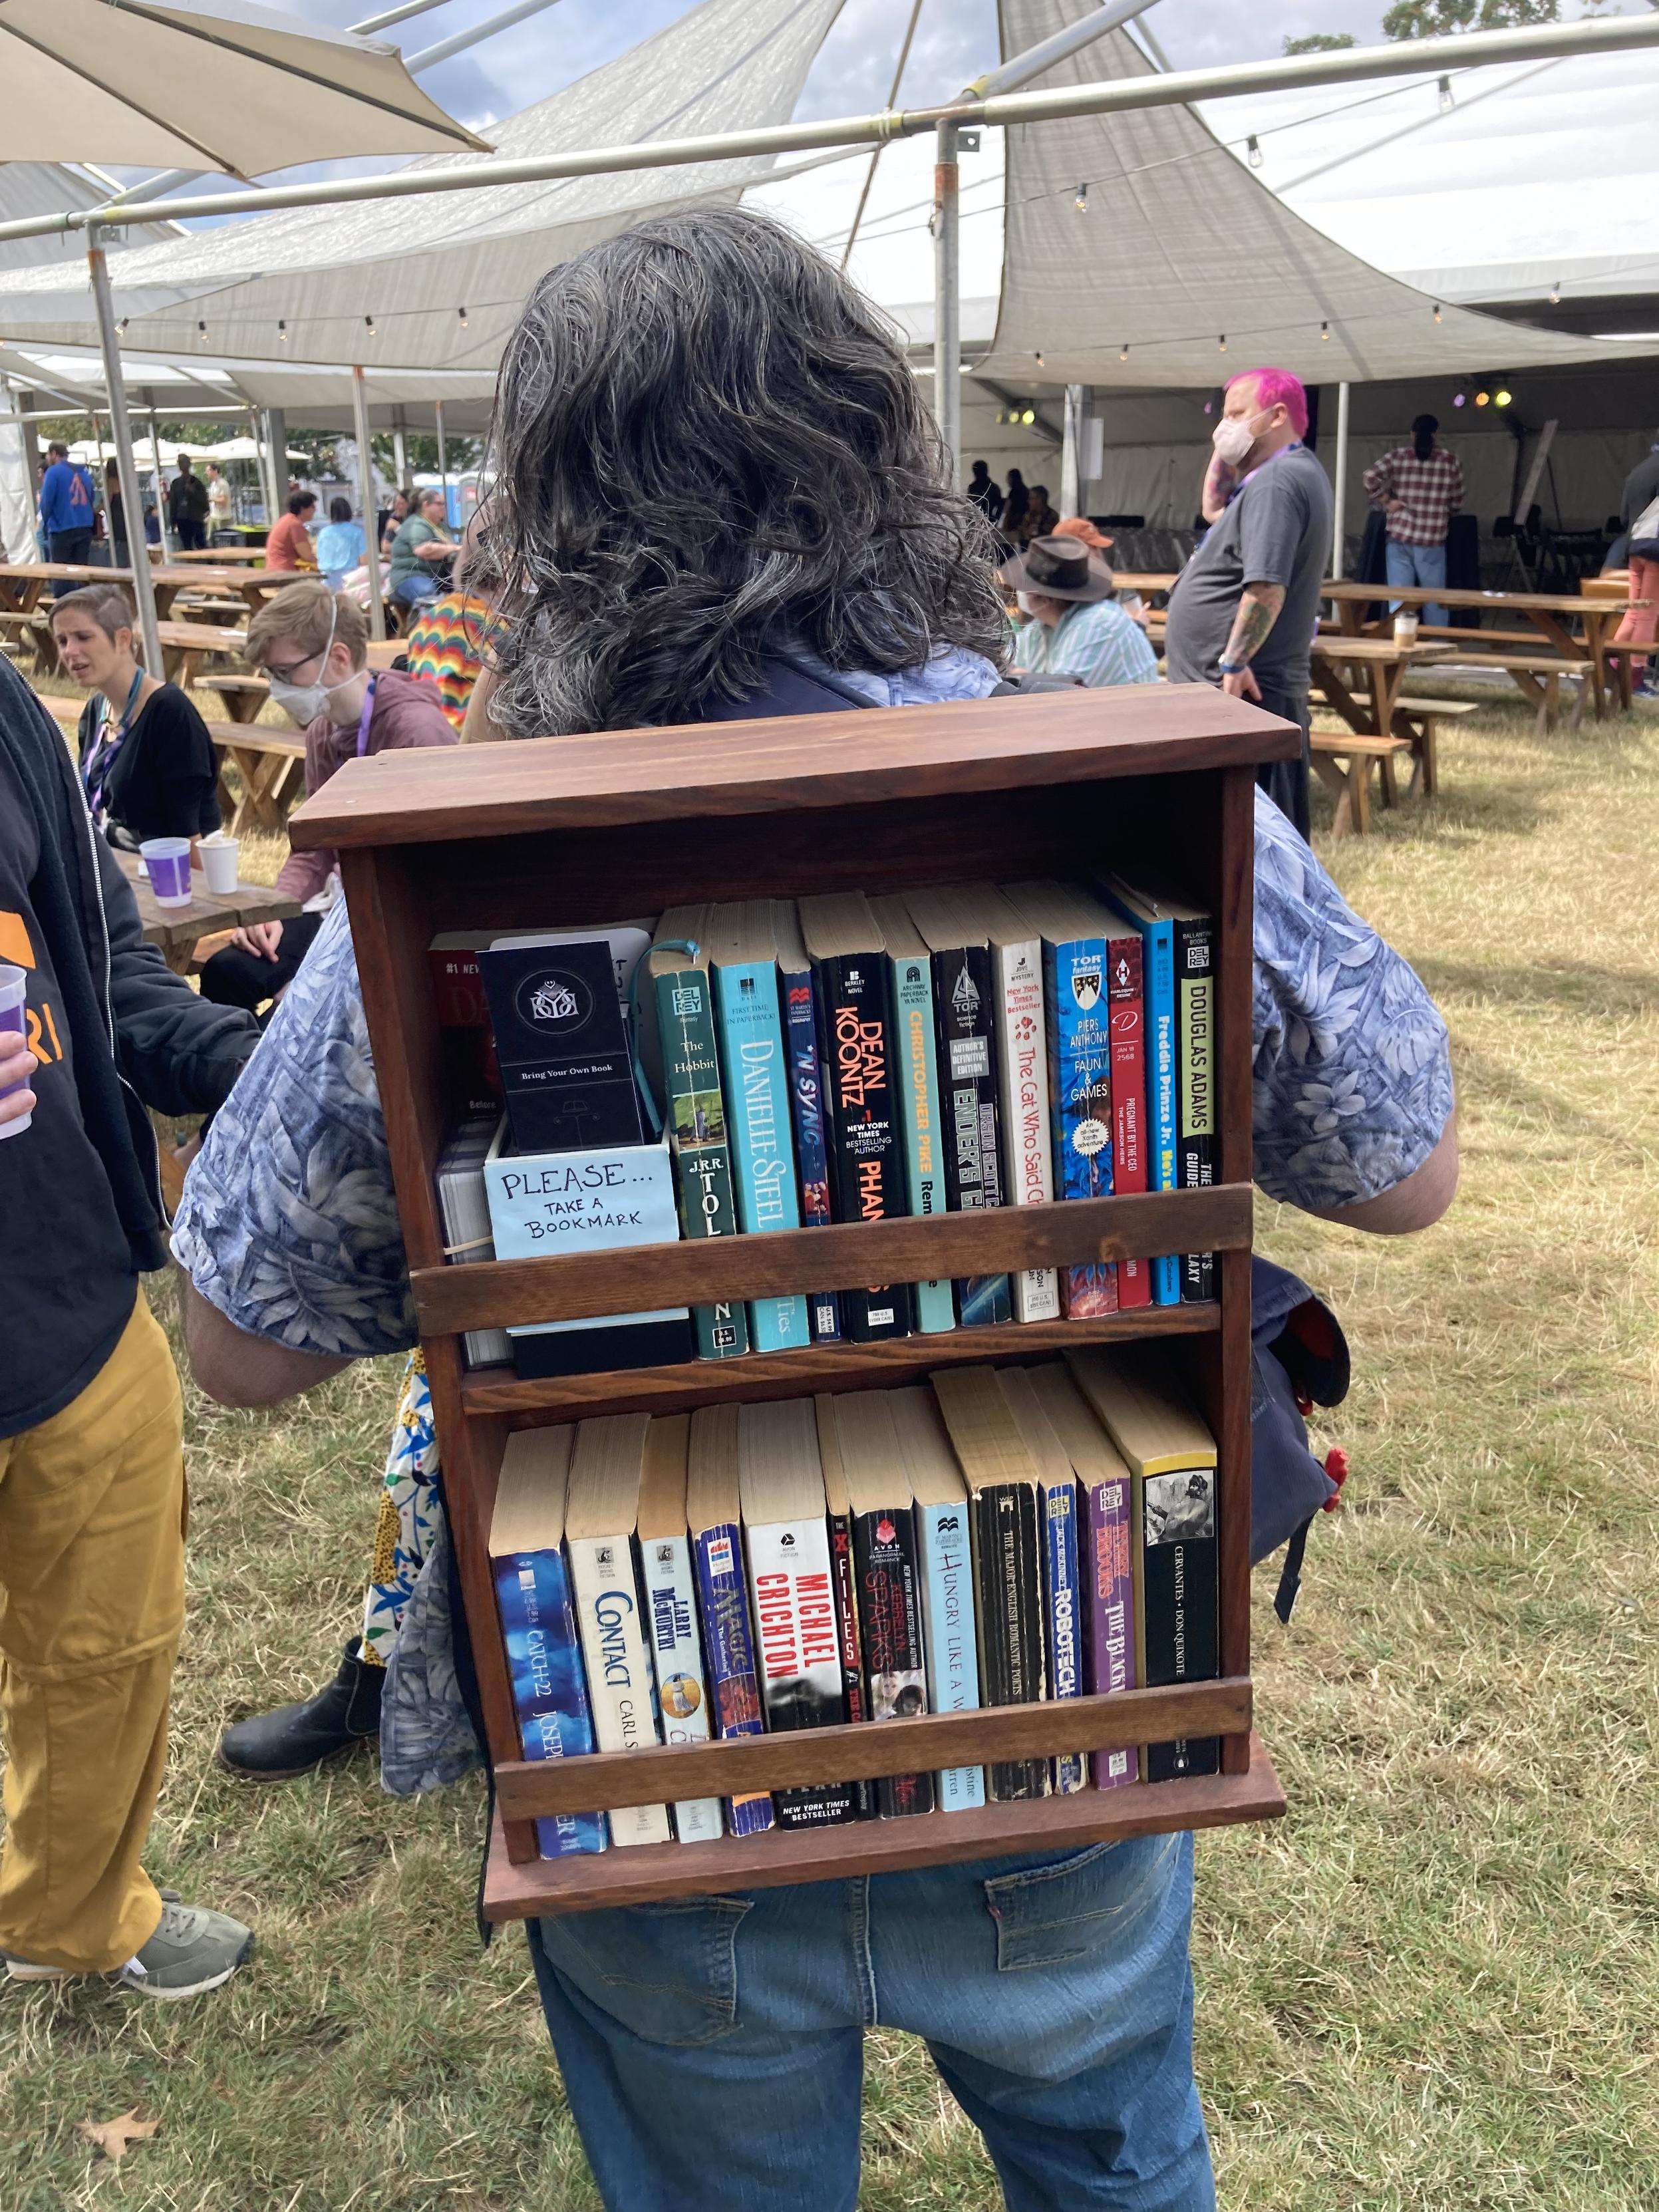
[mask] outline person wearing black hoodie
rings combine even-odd
[[[0,1717],[9,1755],[0,1876],[0,1958],[9,1978],[34,1982],[105,1973],[147,1995],[182,1997],[226,1981],[252,1947],[241,1923],[158,1893],[139,1861],[165,1763],[168,1693],[183,1618],[185,1490],[179,1386],[165,1338],[145,1303],[138,1278],[166,1264],[165,1218],[148,1106],[169,1114],[214,1111],[227,1097],[260,1035],[250,1015],[201,1000],[144,941],[133,895],[106,843],[94,833],[63,737],[9,663],[0,659],[0,963],[23,975],[26,1031],[0,1034],[0,1251],[7,1313],[0,1352]]]

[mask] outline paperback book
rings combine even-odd
[[[1048,1696],[1056,1700],[1080,1696],[1083,1686],[1083,1610],[1079,1583],[1078,1535],[1078,1488],[1073,1464],[1048,1418],[1027,1370],[1009,1368],[1000,1371],[997,1380],[1038,1470],[1038,1500],[1041,1520]],[[1057,1755],[1051,1763],[1055,1794],[1073,1794],[1085,1789],[1087,1778],[1085,1758],[1081,1753]]]
[[[643,1618],[653,1659],[662,1737],[667,1744],[696,1744],[710,1738],[709,1703],[698,1626],[696,1587],[686,1517],[690,1418],[681,1413],[650,1421],[639,1479],[637,1531],[644,1602]],[[681,1843],[717,1839],[723,1832],[720,1801],[707,1797],[678,1802],[672,1807],[675,1832]]]
[[[851,1510],[870,1718],[878,1722],[901,1721],[928,1711],[920,1575],[909,1483],[888,1392],[873,1391],[843,1395],[836,1401],[836,1428]],[[889,1819],[933,1811],[935,1786],[932,1772],[908,1772],[876,1778],[877,1810]]]
[[[842,1462],[833,1396],[823,1393],[813,1400],[828,1514],[827,1523],[844,1710],[849,1724],[870,1718],[864,1678],[862,1640],[858,1607],[857,1571],[854,1555],[851,1504]],[[877,1809],[874,1781],[862,1780],[854,1783],[854,1814],[860,1819],[874,1818]]]
[[[687,1493],[688,1528],[697,1588],[714,1730],[720,1739],[763,1735],[765,1727],[750,1613],[743,1549],[738,1464],[738,1407],[729,1404],[701,1407],[690,1418]],[[763,1791],[724,1800],[727,1826],[735,1838],[771,1829],[775,1818],[771,1796]]]
[[[901,898],[891,896],[870,902],[888,952],[890,991],[895,1021],[895,1052],[904,1144],[905,1187],[909,1214],[926,1218],[945,1212],[947,1204],[930,954]],[[941,1279],[911,1285],[915,1325],[921,1334],[940,1334],[956,1328],[955,1303],[951,1281]]]
[[[913,1497],[921,1581],[926,1665],[929,1705],[938,1713],[978,1710],[980,1697],[973,1571],[966,1486],[932,1391],[915,1387],[888,1393]],[[941,1770],[935,1777],[938,1808],[945,1813],[975,1809],[985,1802],[985,1772],[980,1765]]]
[[[824,1051],[813,989],[811,965],[793,904],[774,902],[774,924],[788,1059],[795,1149],[804,1226],[825,1226],[832,1220]],[[836,1292],[809,1293],[808,1303],[814,1342],[838,1342],[842,1336],[840,1298]]]
[[[1102,876],[1099,884],[1109,902],[1128,923],[1140,939],[1148,1108],[1147,1188],[1158,1192],[1179,1188],[1176,1071],[1176,1013],[1172,921],[1158,901],[1114,876]],[[1170,1305],[1181,1302],[1181,1261],[1174,1255],[1156,1255],[1150,1261],[1152,1303]]]

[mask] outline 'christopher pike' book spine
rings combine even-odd
[[[780,979],[789,1060],[796,1155],[800,1186],[802,1221],[805,1226],[828,1225],[832,1218],[824,1110],[823,1054],[814,1005],[810,968],[796,972],[780,961]],[[840,1302],[836,1292],[827,1291],[808,1294],[813,1341],[827,1343],[841,1341]]]

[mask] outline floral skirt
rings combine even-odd
[[[384,1666],[397,1639],[404,1609],[443,1520],[439,1488],[439,1455],[423,1356],[417,1349],[408,1358],[383,1480],[363,1620],[361,1656],[366,1662]]]

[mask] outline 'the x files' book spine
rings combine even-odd
[[[997,1088],[993,1042],[994,1007],[991,954],[988,947],[976,945],[933,954],[932,962],[938,1066],[945,1133],[945,1165],[948,1209],[965,1212],[998,1206],[1003,1203],[998,1135]],[[994,1325],[1013,1318],[1008,1276],[997,1274],[960,1279],[956,1285],[958,1318],[963,1327]]]
[[[1147,1189],[1146,1085],[1140,939],[1127,927],[1115,927],[1106,939],[1110,1041],[1111,1096],[1113,1121],[1112,1188],[1115,1194],[1136,1193]],[[1123,1310],[1142,1309],[1152,1302],[1151,1261],[1141,1256],[1117,1262],[1118,1304]]]
[[[647,1630],[650,1638],[663,1740],[671,1745],[708,1741],[710,1730],[708,1691],[697,1625],[693,1573],[688,1538],[682,1535],[641,1538],[640,1547]],[[723,1832],[719,1799],[708,1797],[673,1804],[675,1831],[681,1843],[718,1839]]]
[[[1048,1693],[1054,1699],[1078,1697],[1082,1690],[1083,1624],[1078,1553],[1078,1493],[1075,1480],[1043,1482],[1038,1493],[1043,1516],[1044,1585],[1048,1644]],[[1077,1753],[1059,1755],[1053,1761],[1055,1793],[1073,1795],[1085,1787],[1085,1756]]]
[[[720,1738],[763,1735],[764,1730],[739,1531],[736,1522],[723,1522],[696,1532],[693,1548],[715,1731]],[[775,1813],[769,1793],[757,1793],[724,1801],[731,1834],[742,1837],[772,1828]]]
[[[923,1577],[923,1607],[927,1680],[933,1711],[945,1713],[978,1710],[980,1699],[972,1559],[966,1503],[917,1505],[915,1509]],[[976,1808],[985,1802],[984,1768],[970,1766],[942,1771],[936,1775],[939,1810],[947,1812]]]
[[[676,1164],[678,1208],[683,1232],[688,1241],[733,1235],[737,1230],[725,1109],[721,1089],[708,977],[701,967],[689,966],[653,979],[665,1075],[666,1124]],[[693,1317],[700,1357],[714,1360],[743,1354],[750,1349],[746,1314],[740,1302],[694,1309]]]
[[[863,1672],[862,1649],[850,1515],[831,1510],[827,1521],[835,1595],[836,1632],[841,1660],[842,1694],[848,1723],[860,1723],[870,1717]],[[875,1782],[865,1780],[853,1784],[855,1816],[860,1820],[876,1817]]]
[[[579,1632],[586,1663],[597,1739],[602,1751],[628,1751],[654,1745],[659,1740],[654,1679],[639,1617],[638,1583],[630,1538],[568,1538]],[[653,1804],[614,1809],[607,1815],[612,1843],[619,1846],[666,1842],[671,1835],[666,1806]]]
[[[780,976],[789,1061],[796,1158],[800,1185],[802,1220],[805,1226],[827,1225],[832,1218],[826,1126],[823,1040],[819,1037],[810,967],[795,972],[781,962]],[[822,1291],[807,1296],[814,1342],[839,1342],[842,1338],[840,1298],[834,1291]]]
[[[1068,940],[1044,945],[1044,988],[1055,1194],[1060,1200],[1104,1197],[1113,1190],[1110,1053],[1104,939]],[[1066,1318],[1094,1317],[1118,1310],[1117,1270],[1114,1262],[1090,1262],[1059,1270],[1060,1304]]]
[[[1214,1680],[1218,1673],[1218,1577],[1214,1471],[1212,1468],[1184,1469],[1137,1478],[1135,1502],[1139,1523],[1139,1600],[1142,1681],[1149,1686]],[[1219,1765],[1219,1741],[1212,1735],[1149,1745],[1145,1753],[1146,1781],[1156,1782],[1217,1772]]]
[[[528,1760],[562,1759],[592,1752],[596,1747],[565,1559],[557,1549],[542,1548],[496,1556],[492,1561],[499,1613],[524,1753]],[[544,1858],[604,1850],[607,1841],[604,1814],[590,1813],[538,1817],[536,1822],[538,1849]]]
[[[842,1723],[845,1719],[834,1591],[825,1521],[822,1517],[747,1526],[745,1529],[763,1699],[768,1731],[777,1732]],[[817,1827],[856,1818],[855,1792],[851,1783],[834,1783],[777,1790],[774,1795],[779,1824],[785,1828]]]
[[[1212,1184],[1215,1115],[1214,930],[1209,917],[1175,921],[1174,951],[1176,996],[1179,1146],[1178,1182],[1182,1188],[1207,1188]],[[1180,1263],[1182,1297],[1188,1301],[1210,1300],[1215,1296],[1213,1252],[1182,1255]]]
[[[908,1504],[900,1509],[860,1512],[854,1516],[854,1534],[870,1716],[874,1722],[902,1720],[927,1711],[928,1703],[922,1639],[921,1604],[914,1521]],[[934,1780],[931,1771],[877,1778],[875,1786],[878,1812],[884,1819],[932,1812],[934,1803]]]
[[[1131,1485],[1127,1477],[1092,1483],[1087,1487],[1084,1569],[1089,1599],[1089,1686],[1091,1693],[1104,1694],[1136,1686],[1136,1641],[1133,1585]],[[1138,1759],[1133,1748],[1097,1751],[1092,1757],[1096,1787],[1105,1789],[1133,1783],[1138,1779]]]
[[[845,1224],[902,1217],[907,1212],[897,1085],[893,1060],[894,1026],[888,999],[886,955],[876,951],[832,956],[813,963],[817,1010],[825,1051],[826,1095],[830,1108],[830,1169],[836,1218]],[[865,1342],[908,1336],[911,1330],[908,1286],[900,1284],[845,1290],[840,1294],[843,1329],[850,1341]]]
[[[988,1706],[1039,1701],[1045,1694],[1042,1562],[1034,1482],[992,1484],[974,1492],[970,1504],[980,1648],[982,1702]],[[1049,1763],[1046,1759],[994,1763],[988,1770],[988,1794],[996,1802],[1026,1801],[1051,1794]]]
[[[907,1194],[910,1214],[926,1218],[947,1210],[943,1125],[941,1121],[930,964],[925,957],[891,957],[890,978],[896,1022],[895,1054],[902,1110]],[[917,1329],[923,1334],[944,1333],[956,1328],[951,1283],[947,1279],[912,1285]]]
[[[800,1227],[791,1125],[788,1077],[775,964],[769,961],[716,967],[714,972],[724,1091],[730,1111],[737,1215],[743,1231],[752,1233]],[[776,1352],[805,1345],[810,1339],[805,1298],[787,1296],[752,1301],[750,1310],[752,1340],[757,1352]]]

